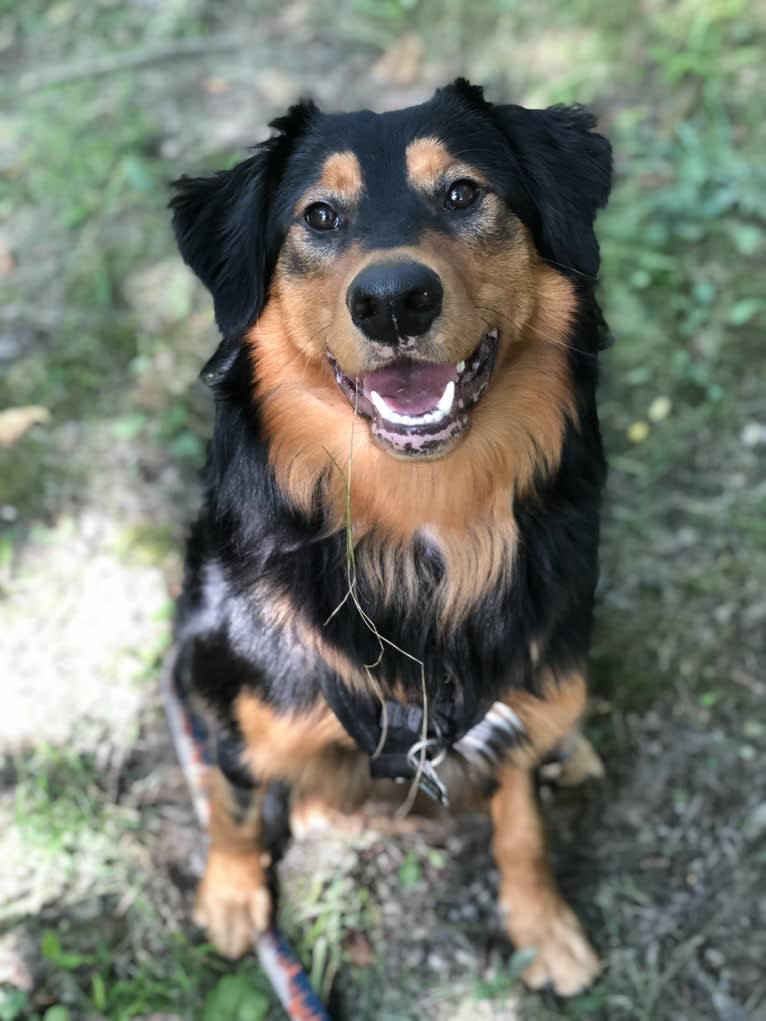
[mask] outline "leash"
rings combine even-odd
[[[171,650],[164,663],[161,686],[168,725],[177,756],[189,789],[196,817],[203,832],[207,829],[209,806],[204,784],[205,775],[212,763],[209,731],[204,721],[192,710],[187,697],[175,677],[175,650]],[[253,941],[260,964],[291,1021],[330,1021],[329,1016],[311,985],[305,970],[277,927],[273,926]]]

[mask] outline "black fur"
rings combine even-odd
[[[561,269],[596,279],[600,262],[599,246],[592,227],[597,211],[607,203],[611,182],[611,149],[606,139],[592,131],[596,122],[592,114],[581,107],[556,106],[546,110],[536,111],[509,105],[494,108],[493,113],[512,144],[524,173],[535,208],[531,224],[539,251]]]
[[[349,600],[334,614],[348,592],[344,533],[327,532],[320,507],[308,518],[296,512],[276,485],[252,392],[249,361],[237,341],[267,301],[270,274],[291,215],[293,197],[309,184],[324,154],[350,136],[376,155],[382,190],[390,174],[384,158],[401,159],[400,153],[381,151],[381,125],[390,125],[389,140],[436,133],[456,151],[465,151],[530,229],[539,252],[576,281],[581,310],[569,353],[579,413],[579,427],[569,424],[560,467],[514,508],[521,541],[511,583],[493,586],[453,635],[444,634],[428,604],[443,570],[439,556],[424,545],[417,561],[422,597],[416,606],[383,605],[362,573],[358,598],[383,635],[424,663],[430,700],[449,699],[460,720],[474,720],[478,707],[513,685],[534,689],[536,678],[529,652],[531,639],[542,640],[542,663],[556,673],[582,666],[587,657],[597,565],[599,503],[605,472],[595,401],[596,360],[603,324],[593,291],[600,259],[592,221],[608,195],[611,168],[610,145],[592,131],[593,117],[578,107],[532,111],[487,103],[479,90],[460,80],[425,105],[390,114],[324,115],[304,104],[277,125],[279,134],[238,167],[211,178],[181,179],[173,204],[176,235],[183,257],[211,290],[224,340],[209,375],[216,394],[216,421],[207,470],[204,508],[189,541],[184,595],[179,608],[178,641],[192,646],[193,682],[230,726],[232,701],[243,687],[255,689],[278,710],[307,708],[340,681],[305,649],[293,627],[275,630],[270,623],[267,591],[285,592],[314,628],[359,666],[377,660],[378,645]],[[394,197],[381,208],[365,210],[376,232],[371,245],[396,244],[415,209]],[[420,701],[420,667],[388,647],[375,674],[384,685],[399,677],[413,702]],[[362,719],[378,713],[377,698],[345,695]],[[370,188],[369,204],[379,200]]]
[[[229,170],[207,177],[182,177],[173,183],[176,193],[171,202],[176,240],[183,259],[211,292],[214,300],[216,320],[225,340],[236,339],[254,320],[264,303],[267,285],[278,251],[275,232],[269,229],[269,207],[278,181],[294,146],[307,129],[317,111],[312,103],[303,103],[291,108],[287,116],[271,122],[278,134],[256,147],[254,155]]]

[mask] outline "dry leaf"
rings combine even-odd
[[[0,411],[0,447],[11,447],[34,425],[47,423],[50,419],[50,412],[44,406],[21,406]]]

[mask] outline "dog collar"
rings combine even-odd
[[[378,744],[369,757],[370,776],[375,779],[392,779],[402,782],[417,777],[421,789],[431,797],[446,805],[448,798],[446,787],[436,771],[450,747],[444,740],[444,720],[430,719],[426,737],[423,732],[423,710],[421,706],[390,700],[383,703],[380,711]]]
[[[438,772],[439,767],[449,753],[457,753],[470,765],[485,771],[492,769],[509,747],[523,739],[526,730],[516,715],[505,703],[471,700],[454,684],[444,683],[439,696],[429,705],[427,727],[424,734],[422,705],[386,700],[375,715],[373,705],[339,683],[327,685],[323,690],[332,710],[357,745],[369,755],[370,776],[375,779],[392,779],[398,782],[417,780],[420,789],[443,805],[448,805],[448,791]]]

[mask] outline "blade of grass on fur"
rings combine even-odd
[[[330,450],[324,448],[331,462],[339,473],[344,485],[346,552],[346,565],[348,589],[342,600],[329,616],[325,624],[329,623],[350,598],[365,625],[375,637],[379,647],[379,656],[373,664],[365,664],[365,670],[381,703],[382,722],[380,739],[372,757],[377,756],[385,744],[388,727],[388,715],[383,691],[370,671],[381,662],[386,644],[420,666],[423,709],[421,732],[421,746],[417,769],[406,798],[396,813],[397,817],[405,816],[411,809],[418,791],[426,759],[426,744],[428,732],[428,715],[429,709],[424,664],[422,660],[408,652],[381,634],[374,622],[361,605],[357,588],[357,576],[353,535],[351,500],[351,491],[354,435],[357,407],[355,401],[354,416],[351,424],[348,472],[344,470]]]

